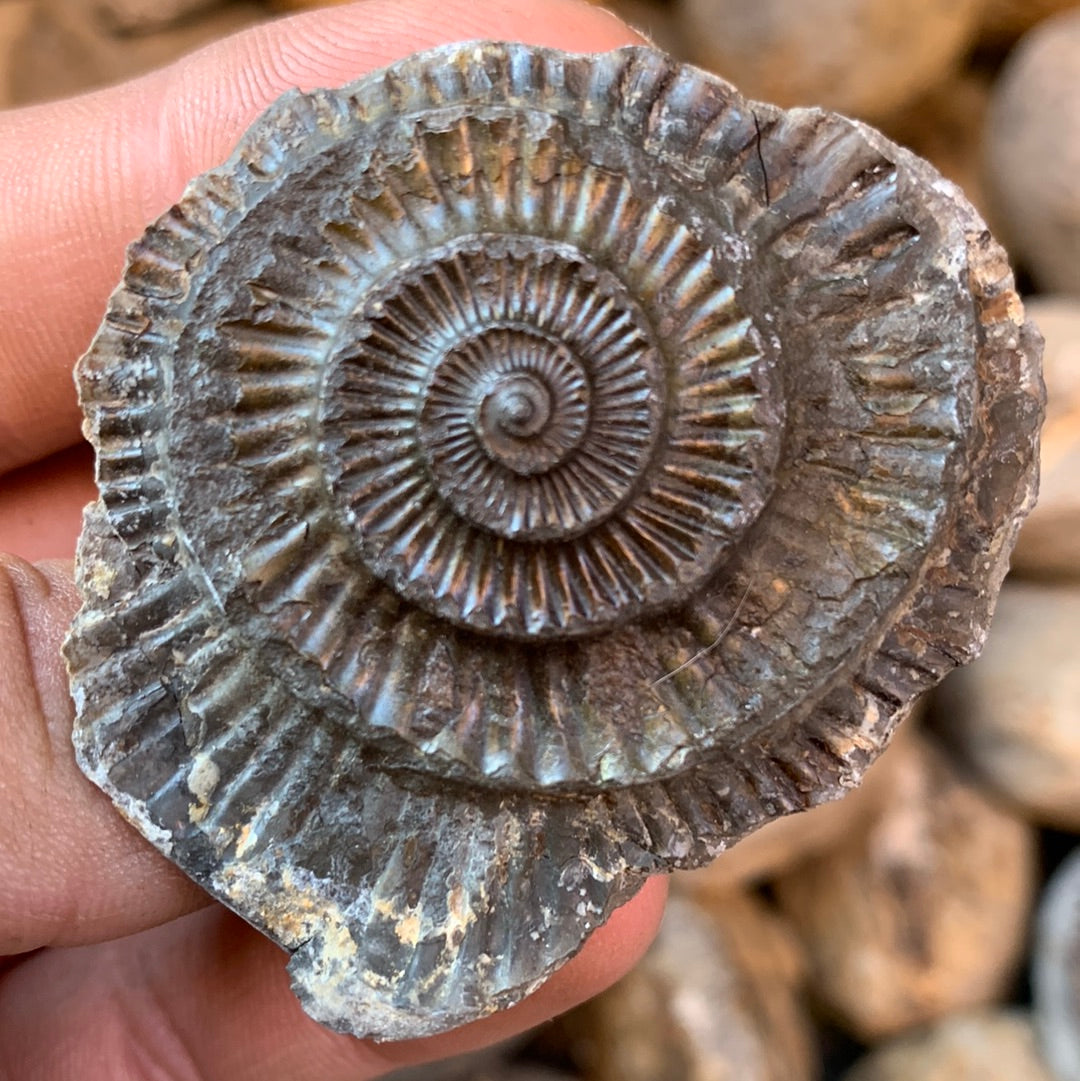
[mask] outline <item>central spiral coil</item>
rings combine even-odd
[[[624,497],[635,476],[632,471],[606,467],[595,448],[611,438],[613,426],[621,420],[639,439],[639,448],[646,449],[651,430],[625,399],[617,417],[602,384],[594,393],[594,379],[581,360],[561,342],[529,328],[495,326],[451,349],[436,365],[420,414],[420,434],[426,462],[445,500],[464,518],[509,540],[541,540],[574,535],[610,512]],[[589,502],[573,497],[578,492],[589,492]],[[643,372],[637,378],[647,393]]]
[[[368,567],[401,595],[439,615],[480,630],[532,636],[596,628],[672,601],[688,581],[708,572],[713,561],[702,556],[730,535],[731,503],[702,508],[685,506],[677,475],[664,459],[680,388],[645,310],[617,275],[569,244],[515,234],[460,237],[364,297],[332,362],[321,420],[334,454],[330,472]],[[757,441],[752,435],[737,451],[750,462]]]
[[[484,469],[485,461],[523,477],[543,473],[561,464],[582,441],[589,423],[590,381],[580,362],[562,344],[528,328],[494,327],[449,350],[434,374],[424,405],[432,467],[437,468],[441,453],[454,458],[463,470]],[[519,532],[511,527],[508,536]]]

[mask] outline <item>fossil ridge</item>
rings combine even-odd
[[[285,95],[250,129],[227,164],[202,176],[131,248],[123,280],[76,375],[102,494],[86,513],[77,571],[85,602],[67,642],[80,765],[142,833],[209,891],[291,952],[293,984],[309,1014],[337,1029],[387,1040],[439,1032],[519,1000],[564,962],[648,874],[701,864],[767,820],[837,796],[856,783],[914,697],[978,651],[1020,519],[1033,502],[1041,399],[1037,335],[1025,321],[1004,256],[955,186],[868,127],[832,114],[746,102],[725,82],[643,47],[591,57],[504,43],[466,43],[415,55],[342,89]]]

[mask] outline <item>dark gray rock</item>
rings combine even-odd
[[[68,641],[80,763],[140,831],[215,895],[291,952],[294,987],[310,1014],[337,1029],[389,1039],[436,1032],[513,1003],[539,985],[652,873],[701,864],[765,821],[841,794],[880,751],[912,697],[978,651],[1019,520],[1033,499],[1036,434],[1042,408],[1035,333],[1026,325],[1003,254],[955,187],[871,129],[832,114],[746,103],[728,84],[640,47],[594,57],[475,42],[418,55],[341,90],[286,95],[251,129],[226,165],[199,178],[129,252],[128,268],[77,376],[102,494],[87,515],[78,568],[86,603]]]

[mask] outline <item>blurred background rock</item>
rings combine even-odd
[[[928,159],[965,191],[1009,248],[1029,310],[1046,335],[1047,410],[1041,503],[1023,532],[985,655],[920,706],[859,789],[843,801],[771,824],[702,871],[676,876],[671,910],[655,947],[640,968],[612,991],[509,1048],[408,1073],[413,1081],[1080,1081],[1080,946],[1068,971],[1060,941],[1080,944],[1080,897],[1053,891],[1032,961],[1032,917],[1051,874],[1080,841],[1080,0],[612,0],[606,5],[669,52],[729,78],[747,95],[785,105],[821,105],[865,119]],[[134,76],[242,27],[316,4],[301,0],[0,0],[0,108],[65,96]]]

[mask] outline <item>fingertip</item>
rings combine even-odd
[[[598,993],[616,982],[630,971],[645,953],[658,931],[665,907],[668,890],[668,876],[663,875],[650,878],[633,898],[614,912],[610,918],[588,941],[580,954],[549,981],[553,998],[569,995],[579,1001]],[[558,1012],[569,1007],[564,1005],[553,1012]]]
[[[414,52],[453,41],[476,39],[508,40],[581,52],[602,51],[645,41],[611,12],[580,0],[550,0],[512,5],[489,0],[446,0],[436,5],[427,0],[363,0],[283,18],[214,44],[179,63],[166,76],[164,129],[172,132],[174,154],[185,161],[179,175],[194,175],[222,161],[245,129],[269,103],[289,89],[310,90],[341,85]]]
[[[0,643],[8,643],[3,652],[9,662],[8,675],[12,684],[22,677],[32,691],[35,706],[48,713],[67,712],[68,703],[67,683],[58,660],[60,644],[79,602],[70,571],[60,560],[34,564],[15,554],[0,552]],[[4,731],[4,699],[0,698],[0,732]]]
[[[4,475],[0,481],[0,550],[17,554],[31,561],[70,558],[74,553],[81,526],[83,507],[96,498],[92,449],[85,442]]]
[[[494,0],[371,0],[286,17],[219,41],[169,67],[129,83],[70,100],[11,111],[0,119],[0,287],[0,470],[12,469],[63,448],[78,438],[78,410],[70,376],[73,363],[87,345],[122,266],[125,246],[151,221],[178,199],[188,179],[224,161],[241,135],[271,101],[288,89],[338,86],[412,52],[447,42],[482,38],[512,40],[576,51],[601,51],[643,40],[607,11],[579,0],[546,0],[517,4]]]
[[[210,900],[120,818],[107,798],[78,770],[71,741],[72,709],[61,645],[80,602],[69,559],[44,560],[34,564],[12,553],[0,553],[0,763],[5,814],[0,816],[0,954],[18,953],[48,945],[68,945],[126,934],[167,921]]]
[[[607,922],[589,938],[579,954],[554,974],[546,984],[517,1009],[522,1009],[527,1005],[536,1016],[529,1024],[540,1023],[599,993],[619,980],[637,964],[655,937],[663,915],[668,891],[668,877],[663,875],[649,878],[637,894],[614,912]]]
[[[464,1053],[503,1040],[541,1024],[600,993],[626,975],[640,960],[656,936],[665,907],[668,891],[668,876],[656,876],[649,879],[634,897],[615,911],[606,923],[587,940],[581,951],[530,996],[511,1008],[438,1037],[379,1046],[388,1067],[399,1067]]]
[[[78,950],[44,951],[6,977],[8,996],[0,996],[0,1029],[14,1032],[24,1060],[51,1068],[34,1076],[57,1076],[92,1062],[96,1070],[111,1070],[154,1049],[166,1064],[174,1058],[209,1079],[360,1081],[382,1076],[389,1070],[445,1058],[490,1044],[532,1027],[602,990],[632,967],[656,931],[666,892],[666,881],[652,880],[593,937],[581,952],[535,994],[514,1008],[441,1036],[393,1044],[376,1044],[331,1032],[306,1016],[288,988],[287,955],[240,919],[216,906],[130,937]],[[68,1018],[67,1046],[58,1048],[50,1038],[58,1012]],[[173,1036],[167,1048],[155,1043],[162,1031]],[[71,1002],[93,1005],[73,1016]]]

